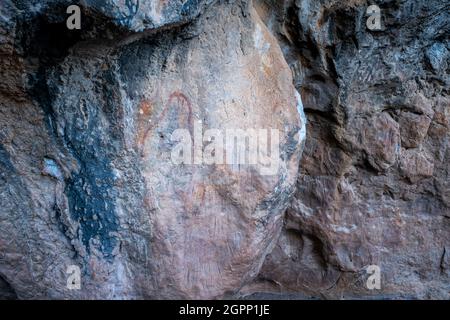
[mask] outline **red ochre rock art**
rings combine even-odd
[[[183,93],[176,91],[169,95],[167,101],[164,105],[163,109],[159,111],[159,114],[155,114],[156,111],[153,103],[149,100],[143,100],[140,104],[138,110],[138,127],[137,144],[143,154],[145,147],[145,142],[150,135],[155,134],[154,130],[165,121],[170,121],[174,124],[178,124],[174,128],[188,128],[191,133],[191,137],[193,137],[192,108],[188,98]]]

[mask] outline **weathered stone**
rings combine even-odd
[[[448,68],[447,63],[448,57],[447,59],[448,51],[444,43],[437,42],[433,44],[426,50],[425,58],[426,57],[427,62],[431,67],[435,73],[440,73],[441,70],[445,70]]]
[[[63,32],[46,19],[29,30],[21,30],[22,14],[16,13],[17,27],[8,35],[21,41],[6,39],[1,51],[6,56],[1,65],[8,71],[7,85],[0,87],[0,198],[2,205],[0,212],[0,285],[21,299],[44,298],[218,298],[232,295],[256,276],[267,253],[272,249],[283,225],[283,214],[294,192],[305,129],[300,98],[293,85],[291,74],[277,43],[247,2],[216,3],[189,26],[159,33],[130,35],[109,27],[117,41],[102,37],[98,30],[87,30],[89,37]],[[200,122],[204,130],[251,129],[279,130],[279,144],[270,151],[274,171],[267,173],[262,165],[218,163],[175,164],[171,155],[176,142],[171,135],[178,128],[193,134]],[[69,290],[67,268],[73,265],[81,269],[81,290]],[[125,8],[111,5],[105,13],[111,21]],[[177,15],[179,2],[167,3]],[[204,2],[192,1],[193,11]],[[38,16],[48,11],[39,9],[34,13]],[[142,29],[131,24],[130,29],[137,31]],[[42,39],[41,30],[48,31]],[[93,6],[102,2],[87,2]]]
[[[404,150],[401,155],[400,164],[400,168],[402,172],[411,182],[415,183],[421,179],[433,176],[433,163],[427,159],[424,155],[420,154],[420,150],[409,149],[411,150]]]
[[[179,1],[157,0],[85,0],[78,1],[68,0],[16,0],[18,1],[5,0],[7,5],[12,7],[12,10],[20,10],[22,17],[26,17],[31,18],[39,16],[50,21],[62,21],[70,15],[66,13],[66,9],[71,5],[77,5],[83,9],[82,24],[82,29],[85,29],[85,19],[91,15],[96,15],[101,16],[110,23],[122,28],[127,31],[138,32],[146,30],[156,30],[162,28],[174,27],[191,21],[197,17],[207,6],[214,2],[214,0],[193,0]],[[100,24],[101,20],[94,23]]]
[[[415,114],[413,113],[405,112],[401,114],[399,121],[401,141],[402,145],[406,148],[415,148],[419,146],[423,141],[428,131],[429,125],[430,127],[431,120],[428,116]]]
[[[295,198],[287,212],[285,228],[274,250],[265,261],[258,280],[244,288],[240,293],[248,295],[253,292],[278,293],[285,297],[348,298],[381,298],[385,299],[426,298],[449,299],[450,281],[446,264],[450,239],[449,204],[449,90],[448,51],[449,18],[448,1],[385,1],[381,3],[382,31],[367,30],[365,12],[371,1],[283,1],[259,0],[256,5],[264,20],[278,38],[287,61],[293,71],[295,84],[302,96],[308,123],[308,134]],[[369,290],[366,285],[368,264],[381,267],[381,290]],[[314,243],[314,251],[304,244],[306,238]]]
[[[363,150],[367,156],[368,163],[378,170],[385,170],[394,164],[397,158],[397,155],[400,149],[400,138],[399,125],[391,116],[386,113],[381,113],[381,114],[367,120],[358,118],[354,119],[349,125],[348,131],[350,143],[354,144],[355,148],[359,148]],[[355,136],[356,140],[352,140]]]
[[[0,7],[0,205],[0,299],[68,298],[104,299],[262,297],[312,298],[449,299],[450,187],[449,14],[447,0],[389,0],[381,2],[382,30],[373,31],[366,27],[368,0],[142,1],[87,0],[5,1]],[[204,134],[207,129],[277,129],[280,134],[280,147],[275,174],[264,174],[261,166],[203,162],[197,152],[210,150],[215,140],[195,136],[201,124]],[[180,139],[171,135],[180,128],[194,146],[194,164],[176,164],[173,158]],[[82,9],[82,30],[66,29],[67,5],[78,3]],[[370,264],[381,267],[381,288],[370,290],[366,283]],[[81,268],[81,290],[70,290],[67,285],[69,266]],[[303,108],[308,119],[306,129]]]

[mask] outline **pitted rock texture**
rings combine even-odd
[[[34,17],[14,9],[18,2],[1,7],[0,63],[4,76],[0,90],[0,297],[25,299],[48,298],[116,299],[167,298],[213,298],[230,297],[257,276],[265,257],[272,249],[282,228],[283,216],[295,189],[305,129],[300,98],[294,87],[290,70],[276,41],[261,21],[249,1],[217,2],[189,25],[174,25],[160,33],[128,33],[141,29],[132,27],[124,31],[108,13],[104,18],[95,14],[82,16],[91,23],[79,31],[67,31],[64,24],[38,5]],[[205,129],[278,129],[280,144],[277,170],[268,176],[256,167],[221,164],[174,165],[170,158],[174,145],[171,134],[181,128],[192,134],[200,123]],[[73,265],[81,269],[81,290],[69,290],[67,268]],[[202,1],[190,1],[195,11]],[[109,12],[116,12],[116,7],[107,2]],[[163,2],[172,7],[183,2]],[[45,7],[50,10],[55,3],[48,2]],[[142,9],[142,15],[152,13]]]
[[[273,252],[268,255],[257,281],[242,290],[244,296],[256,291],[270,293],[269,297],[359,298],[401,299],[411,298],[430,299],[450,299],[450,275],[448,266],[450,239],[450,176],[450,158],[449,35],[450,1],[315,1],[311,0],[283,1],[260,0],[256,2],[258,12],[277,37],[287,60],[293,71],[295,85],[301,94],[308,122],[306,144],[302,160],[295,198],[287,211],[284,230]],[[372,31],[366,27],[366,8],[375,3],[381,7],[382,30]],[[368,265],[378,265],[381,270],[381,290],[369,290],[366,285]]]

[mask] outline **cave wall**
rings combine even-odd
[[[450,243],[449,174],[449,123],[450,119],[449,76],[449,1],[276,1],[256,1],[258,12],[277,37],[294,75],[294,83],[301,94],[307,119],[307,139],[301,162],[296,194],[287,212],[284,230],[274,251],[268,256],[257,280],[249,289],[299,296],[323,298],[449,298],[448,247]],[[372,31],[366,27],[366,9],[375,2],[381,8],[382,30]],[[381,290],[369,290],[366,285],[369,265],[378,265],[381,271]]]
[[[65,9],[72,1],[37,1],[5,0],[0,7],[0,208],[0,299],[70,298],[96,299],[254,298],[375,298],[380,299],[449,298],[450,199],[449,158],[450,114],[449,79],[449,1],[380,1],[382,29],[374,32],[366,27],[368,1],[283,0],[187,1],[81,1],[82,30],[67,30]],[[180,127],[192,133],[200,123],[207,128],[274,128],[280,131],[279,170],[270,176],[251,166],[235,167],[224,164],[177,165],[170,162],[171,132]],[[366,285],[368,265],[378,265],[381,270],[381,290],[369,290]],[[68,266],[78,266],[81,271],[81,290],[67,288]]]

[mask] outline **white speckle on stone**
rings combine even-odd
[[[45,176],[46,175],[50,176],[58,180],[63,180],[63,174],[59,166],[53,159],[45,158],[44,159],[44,163],[42,172]]]
[[[299,113],[301,120],[300,126],[301,128],[299,131],[299,135],[300,141],[304,141],[306,137],[306,124],[307,122],[301,97],[297,90],[295,90],[295,94],[297,101],[297,112]]]
[[[149,14],[145,15],[148,17],[156,24],[158,25],[161,24],[163,18],[160,13],[157,7],[158,5],[159,7],[159,1],[157,4],[156,0],[154,3],[151,3],[150,8]]]
[[[350,226],[345,226],[331,225],[332,228],[334,232],[341,233],[349,234],[358,228],[357,227],[357,226],[353,224]]]
[[[119,170],[115,168],[112,171],[114,179],[115,180],[122,178],[122,172]]]

